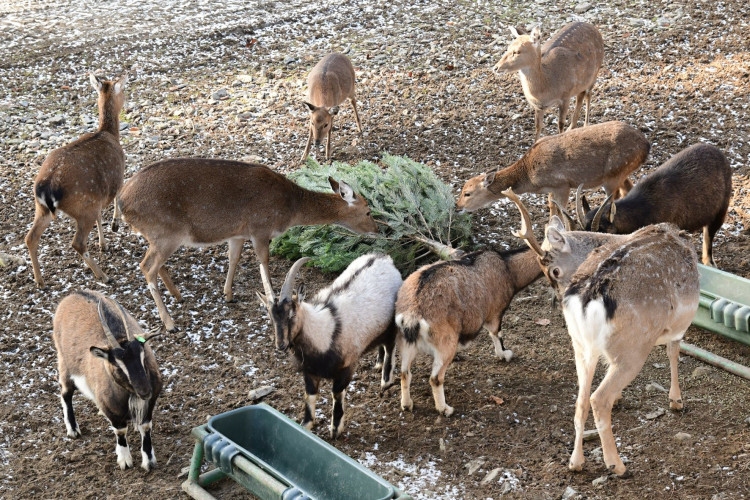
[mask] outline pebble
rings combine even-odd
[[[703,365],[701,365],[694,369],[691,376],[694,378],[699,378],[707,375],[711,373],[711,368],[707,366]]]
[[[442,438],[440,438],[439,441],[439,448],[441,452],[445,452],[446,450],[447,449],[445,440]]]
[[[592,481],[592,485],[596,487],[602,487],[607,480],[608,480],[608,476],[604,475],[606,476],[601,476],[597,478]]]
[[[584,13],[588,11],[594,7],[591,3],[582,3],[575,6],[574,11],[575,13],[580,14]]]
[[[557,405],[550,405],[549,410],[550,413],[555,413],[559,410],[558,409]]]
[[[577,491],[569,486],[568,485],[562,495],[561,500],[569,500],[575,497],[578,493]]]
[[[687,442],[691,440],[692,439],[692,435],[684,432],[678,432],[673,438],[679,442]]]
[[[651,382],[645,386],[647,392],[658,392],[669,393],[667,392],[669,391],[659,384],[655,382]]]
[[[504,482],[500,493],[501,495],[505,495],[511,492],[512,490],[512,486],[510,482]]]
[[[654,411],[647,414],[646,414],[645,418],[651,420],[653,420],[665,414],[665,410],[662,408],[658,408],[658,409]]]
[[[253,401],[257,400],[275,391],[275,388],[272,386],[262,386],[252,390],[248,394],[248,398]]]
[[[583,433],[583,440],[585,441],[594,440],[599,438],[598,430],[596,429],[591,429],[589,430],[585,430]]]
[[[480,484],[485,485],[496,479],[496,478],[499,474],[501,470],[501,468],[495,468],[486,475],[484,479],[480,482]]]
[[[484,465],[486,461],[485,457],[481,456],[468,462],[463,466],[467,471],[467,475],[472,475],[480,469]]]
[[[220,89],[212,94],[211,97],[213,100],[217,101],[228,98],[229,94],[227,90],[225,89]]]
[[[60,125],[65,122],[65,117],[62,115],[55,115],[55,116],[51,118],[48,120],[48,124],[53,125]]]

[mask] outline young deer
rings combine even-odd
[[[584,97],[586,101],[585,126],[589,123],[591,92],[603,60],[604,52],[604,44],[600,33],[596,27],[586,22],[572,22],[562,28],[542,46],[541,41],[541,31],[538,26],[533,28],[530,34],[520,33],[514,28],[510,28],[511,32],[516,38],[493,69],[497,74],[518,71],[525,97],[534,110],[536,134],[535,141],[539,138],[543,125],[543,116],[546,109],[558,106],[558,131],[563,131],[571,97],[576,97],[576,104],[569,129],[576,128]]]
[[[326,56],[313,68],[308,77],[308,95],[305,104],[310,109],[309,134],[305,150],[300,161],[302,162],[307,158],[313,139],[316,146],[320,145],[322,140],[327,139],[325,150],[325,158],[329,160],[331,139],[333,127],[333,117],[338,113],[340,104],[349,98],[353,108],[358,131],[362,132],[355,99],[355,75],[353,67],[350,61],[344,54],[333,53]]]
[[[581,184],[593,187],[603,186],[607,194],[615,193],[623,197],[633,185],[627,176],[643,163],[649,152],[650,144],[640,131],[622,122],[612,121],[568,131],[558,135],[546,137],[537,142],[517,161],[508,167],[476,176],[466,182],[457,201],[457,209],[473,211],[488,205],[502,197],[502,191],[511,188],[517,193],[549,193],[549,206],[551,215],[558,212],[557,204],[564,206],[567,202],[571,189]]]
[[[692,232],[703,229],[702,260],[704,265],[716,266],[712,250],[713,238],[724,222],[730,201],[732,189],[731,169],[725,156],[718,148],[707,144],[696,144],[683,150],[638,182],[628,194],[614,203],[608,200],[597,209],[591,211],[584,196],[576,196],[578,223],[583,229],[616,234],[630,233],[646,225],[662,222],[671,222],[681,229]]]
[[[157,162],[142,169],[125,184],[118,199],[123,218],[137,232],[145,237],[150,245],[140,265],[167,331],[176,328],[158,292],[157,274],[177,301],[181,301],[181,296],[164,266],[168,258],[182,245],[205,246],[228,242],[229,267],[224,288],[225,300],[233,301],[232,282],[244,242],[251,239],[259,263],[265,294],[272,297],[272,288],[268,268],[270,240],[295,225],[336,223],[358,233],[373,233],[378,230],[366,201],[345,183],[328,178],[334,193],[313,192],[300,187],[282,175],[260,165],[216,159],[182,158]]]
[[[575,416],[575,445],[568,467],[575,471],[581,470],[584,461],[583,448],[583,433],[590,403],[602,445],[603,456],[606,466],[620,477],[626,475],[626,468],[618,454],[611,426],[611,410],[623,389],[637,376],[654,345],[666,344],[671,374],[670,407],[677,410],[683,407],[678,377],[679,342],[690,325],[698,305],[700,290],[696,256],[686,233],[667,223],[648,226],[628,235],[613,235],[565,230],[557,217],[553,217],[546,229],[545,239],[541,247],[534,238],[528,213],[518,198],[510,191],[505,194],[515,202],[522,214],[521,231],[513,234],[523,239],[537,254],[539,263],[562,302],[563,312],[574,349],[579,388]],[[608,366],[606,374],[596,391],[590,396],[592,380],[598,362],[603,356]]]
[[[92,73],[89,80],[98,93],[99,127],[97,132],[85,134],[76,141],[50,152],[43,164],[34,182],[35,216],[33,224],[25,239],[31,258],[35,282],[39,288],[44,288],[44,283],[37,255],[41,235],[55,216],[58,209],[73,218],[76,223],[76,232],[71,245],[80,255],[98,279],[107,282],[108,278],[87,250],[87,238],[96,223],[98,230],[100,250],[106,250],[102,227],[101,211],[111,203],[122,186],[124,173],[124,154],[119,141],[119,114],[124,102],[123,88],[127,79],[127,74],[114,81],[100,81]]]

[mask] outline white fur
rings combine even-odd
[[[70,377],[73,381],[77,389],[87,398],[92,401],[97,402],[93,392],[88,384],[85,376],[81,375],[71,375]]]
[[[613,330],[612,325],[606,320],[606,311],[602,299],[593,300],[589,302],[584,311],[580,298],[576,295],[565,297],[563,312],[570,335],[573,340],[584,348],[584,352],[593,357],[599,358],[604,351],[609,338]]]

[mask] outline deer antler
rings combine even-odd
[[[533,233],[529,214],[526,208],[516,194],[510,188],[507,190],[501,193],[512,200],[516,205],[521,213],[522,218],[520,231],[512,231],[512,234],[517,237],[524,240],[529,247],[540,257],[546,256],[546,252],[542,250]]]

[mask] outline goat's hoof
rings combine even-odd
[[[681,399],[673,400],[670,399],[670,409],[675,410],[682,410],[683,408],[683,403]]]
[[[313,421],[303,421],[301,424],[302,427],[309,431],[311,431],[313,427],[314,423]]]
[[[75,428],[77,429],[72,429],[67,431],[67,436],[74,439],[77,438],[81,437],[81,432],[79,428]]]

